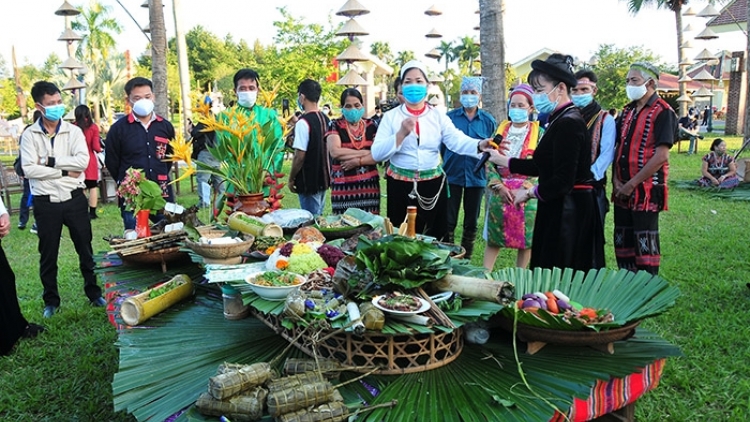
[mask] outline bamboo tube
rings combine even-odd
[[[400,321],[429,327],[433,325],[432,321],[429,317],[421,315],[400,315],[394,314],[389,317],[396,319],[400,320]]]
[[[476,278],[453,275],[448,275],[441,279],[433,282],[433,286],[442,291],[452,291],[465,297],[496,302],[506,304],[513,300],[514,290],[513,284],[508,282],[482,279]]]
[[[184,274],[180,274],[156,288],[171,284],[178,285],[166,292],[150,300],[149,295],[153,289],[150,289],[140,294],[126,299],[121,306],[120,313],[123,320],[127,325],[134,326],[140,324],[175,304],[191,296],[193,291],[193,286],[190,277]]]

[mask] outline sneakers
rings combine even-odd
[[[44,310],[43,315],[44,318],[51,318],[57,311],[58,307],[50,305],[46,306],[45,306]]]
[[[25,230],[26,226],[26,224],[24,223],[19,223],[17,227],[20,230]]]
[[[102,297],[100,297],[98,298],[90,301],[90,304],[95,307],[103,307],[107,305],[107,304],[106,300]]]
[[[37,227],[37,226],[35,222],[32,226],[31,230],[30,228],[30,233],[34,234],[38,234]]]

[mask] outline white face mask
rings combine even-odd
[[[139,100],[134,103],[132,107],[135,114],[140,117],[144,117],[149,116],[152,112],[154,108],[154,103],[152,100],[143,98]]]
[[[238,104],[242,106],[247,108],[251,108],[255,105],[257,98],[258,91],[237,91],[238,100]]]
[[[641,99],[647,93],[647,89],[646,85],[648,81],[639,86],[629,85],[626,86],[626,94],[628,98],[632,101],[636,101]]]

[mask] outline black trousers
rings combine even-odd
[[[476,234],[481,204],[484,194],[484,187],[465,187],[460,185],[450,184],[450,195],[447,199],[447,208],[446,212],[447,220],[447,234],[452,237],[458,222],[458,216],[462,201],[463,200],[464,219],[463,224],[463,233]]]
[[[0,355],[5,355],[9,353],[18,340],[23,334],[28,323],[21,312],[17,297],[15,280],[15,276],[6,257],[5,253],[0,243]]]
[[[79,268],[84,280],[84,291],[89,300],[94,300],[102,296],[102,289],[98,286],[94,270],[95,266],[93,258],[92,243],[92,231],[88,211],[88,202],[82,190],[73,191],[73,197],[68,201],[57,203],[52,203],[47,196],[34,196],[34,216],[37,224],[39,240],[38,250],[40,254],[40,276],[44,290],[43,295],[45,306],[60,306],[60,299],[57,283],[59,246],[63,226],[68,227],[69,234],[79,258]]]
[[[616,260],[619,268],[635,272],[642,270],[658,276],[661,256],[659,225],[659,212],[634,211],[618,206],[614,206],[614,244]]]
[[[409,195],[413,188],[413,182],[400,181],[387,176],[387,215],[396,228],[404,221],[406,216],[407,206],[413,205],[418,207],[416,223],[416,233],[434,237],[439,240],[443,240],[447,232],[446,218],[447,192],[447,182],[440,193],[439,198],[434,208],[428,211],[420,207],[416,198],[412,199]],[[418,182],[418,192],[422,197],[431,198],[437,194],[443,178],[439,177],[434,179]]]

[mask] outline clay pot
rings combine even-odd
[[[241,205],[235,210],[244,212],[246,214],[256,216],[261,216],[267,213],[270,208],[270,204],[266,201],[265,201],[263,193],[255,193],[257,194],[235,195]]]

